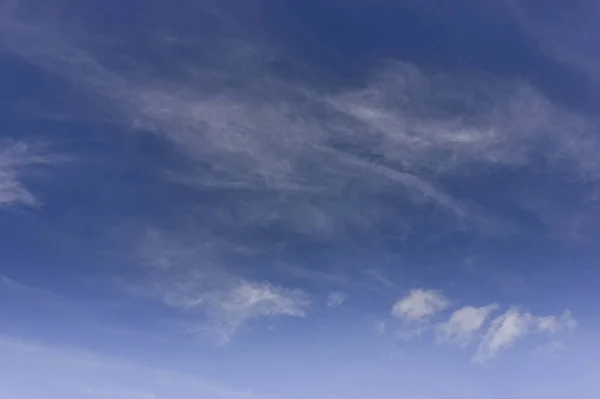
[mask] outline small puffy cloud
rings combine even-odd
[[[463,347],[469,344],[472,338],[473,334],[482,328],[485,322],[491,313],[498,308],[498,304],[491,304],[486,306],[480,307],[467,306],[457,310],[452,313],[447,322],[439,325],[437,329],[437,338],[438,342],[451,342]]]
[[[450,305],[450,301],[436,290],[413,289],[407,296],[398,300],[394,305],[392,309],[392,315],[407,321],[421,321],[445,309]]]
[[[333,292],[328,295],[327,302],[327,306],[330,308],[336,308],[342,305],[343,303],[346,299],[346,295],[342,292]]]
[[[484,336],[477,352],[472,360],[475,362],[482,362],[488,359],[495,357],[500,350],[505,349],[513,345],[516,340],[528,334],[536,332],[554,333],[563,330],[570,330],[575,328],[577,324],[573,318],[570,311],[566,310],[561,316],[536,316],[530,313],[522,313],[514,307],[509,309],[502,315],[494,319]]]

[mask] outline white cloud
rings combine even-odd
[[[413,289],[407,296],[398,300],[394,305],[392,309],[392,315],[407,321],[422,321],[439,312],[445,309],[450,305],[450,301],[437,291],[433,290]]]
[[[453,312],[446,323],[440,324],[437,328],[437,338],[438,342],[452,342],[462,347],[466,346],[470,343],[474,333],[480,330],[491,313],[498,308],[498,304],[492,304],[481,307],[466,306]]]
[[[157,134],[172,142],[191,160],[201,165],[219,165],[211,172],[199,168],[176,180],[200,189],[269,190],[295,195],[270,196],[271,203],[243,204],[253,223],[276,223],[313,237],[340,237],[354,229],[374,226],[386,217],[366,210],[359,202],[339,201],[347,187],[358,187],[364,197],[393,188],[416,207],[429,202],[461,222],[489,233],[509,227],[505,223],[488,216],[485,212],[452,196],[436,183],[435,175],[464,173],[474,164],[516,166],[525,164],[547,135],[569,150],[547,155],[551,158],[568,157],[574,163],[596,160],[584,123],[554,106],[531,87],[520,81],[490,78],[466,79],[449,76],[428,75],[412,64],[392,63],[361,89],[327,93],[270,76],[253,54],[246,63],[223,61],[216,70],[206,67],[196,69],[186,80],[159,76],[143,79],[144,74],[124,75],[103,65],[89,52],[72,44],[58,23],[32,26],[22,22],[15,11],[0,20],[0,27],[10,39],[4,46],[53,72],[66,77],[105,99],[120,117],[115,122]],[[229,45],[211,58],[227,60],[232,41]],[[449,107],[462,109],[459,116],[447,112]],[[253,65],[251,78],[242,68]],[[410,226],[399,226],[409,234]]]
[[[483,337],[477,352],[472,360],[475,362],[482,362],[488,359],[495,357],[500,350],[505,349],[513,345],[515,341],[524,336],[531,333],[538,332],[553,333],[562,330],[570,330],[575,328],[577,324],[568,309],[560,316],[537,316],[530,313],[522,313],[517,308],[513,307],[506,311],[503,315],[499,316],[492,321],[489,328]]]
[[[435,339],[437,343],[452,343],[460,347],[464,348],[474,340],[476,334],[483,329],[491,314],[500,307],[495,303],[480,307],[467,306],[454,310],[445,322],[434,324],[431,320],[433,316],[445,310],[451,305],[451,301],[436,290],[412,289],[408,295],[398,300],[394,305],[391,312],[392,316],[400,319],[404,323],[395,333],[395,337],[404,341],[408,341],[422,336],[431,330],[435,331]],[[472,358],[472,362],[482,362],[488,359],[495,357],[500,350],[510,347],[516,340],[528,334],[536,332],[543,333],[555,333],[561,331],[574,329],[577,325],[569,310],[565,310],[561,316],[539,316],[519,311],[517,307],[511,307],[506,312],[492,320],[487,330],[482,337],[476,353]],[[385,331],[386,323],[381,323],[377,326],[380,331]]]
[[[39,146],[32,145],[22,142],[0,142],[0,208],[12,205],[21,204],[31,206],[38,206],[40,202],[24,185],[21,178],[27,173],[28,169],[32,167],[56,162],[58,158],[54,156],[41,154]]]
[[[212,315],[214,324],[210,329],[216,332],[220,341],[224,343],[228,342],[235,331],[244,323],[255,318],[275,316],[305,317],[310,302],[304,292],[297,290],[290,290],[274,286],[269,283],[256,283],[242,282],[229,292],[218,295],[210,300],[209,311]]]
[[[167,305],[182,312],[193,324],[192,331],[203,333],[216,338],[221,345],[227,343],[242,325],[252,320],[268,317],[284,316],[293,317],[305,317],[310,305],[310,301],[307,294],[300,290],[293,290],[277,286],[268,282],[254,282],[238,278],[224,273],[216,275],[198,270],[191,270],[185,273],[173,275],[141,289],[153,295],[158,295],[163,301]]]
[[[342,292],[332,292],[328,295],[327,302],[327,306],[330,308],[336,308],[342,305],[343,303],[346,299],[346,294]]]
[[[599,144],[593,120],[561,107],[524,80],[471,74],[467,77],[448,74],[432,74],[404,62],[389,63],[358,88],[329,91],[273,76],[261,61],[261,45],[228,38],[226,47],[217,45],[219,38],[212,39],[210,47],[196,49],[216,62],[182,68],[190,73],[153,74],[145,61],[111,48],[109,53],[131,59],[131,75],[103,64],[101,41],[83,31],[74,36],[67,28],[72,25],[43,14],[37,21],[31,10],[44,7],[18,7],[18,3],[0,16],[0,29],[6,39],[0,45],[49,71],[59,75],[101,98],[115,124],[150,132],[174,144],[193,166],[184,173],[164,173],[170,179],[199,191],[217,190],[253,192],[257,198],[204,208],[201,223],[229,223],[230,229],[249,229],[273,226],[319,240],[353,240],[357,234],[394,220],[393,235],[400,239],[408,237],[417,221],[410,217],[418,212],[400,212],[397,208],[435,205],[431,217],[443,217],[446,230],[466,227],[491,234],[513,234],[521,221],[494,215],[465,199],[450,193],[440,182],[446,178],[472,174],[474,170],[521,167],[544,158],[548,168],[558,168],[581,180],[600,177]],[[386,209],[363,206],[381,194],[391,194],[400,206]],[[98,54],[73,39],[82,35],[81,43],[97,43]],[[276,55],[269,49],[269,60]],[[522,198],[509,198],[519,203]]]
[[[310,305],[309,295],[301,290],[284,288],[270,282],[258,282],[238,276],[222,264],[224,254],[231,255],[235,250],[230,243],[210,235],[194,231],[182,236],[181,234],[172,235],[157,229],[146,229],[134,246],[137,261],[149,268],[148,281],[137,285],[126,285],[125,289],[133,292],[160,298],[165,304],[189,316],[194,326],[190,330],[208,334],[216,338],[221,343],[227,343],[240,327],[251,320],[266,317],[284,316],[293,317],[305,317]]]

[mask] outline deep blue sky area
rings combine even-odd
[[[572,2],[403,0],[223,0],[141,1],[0,0],[0,396],[9,398],[212,399],[472,399],[598,397],[600,364],[598,289],[600,282],[600,52],[600,6],[589,0]]]

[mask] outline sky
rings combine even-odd
[[[462,399],[597,398],[600,390],[600,313],[598,289],[600,282],[600,30],[600,5],[593,0],[533,2],[524,0],[245,0],[147,0],[0,0],[0,397],[14,399]]]

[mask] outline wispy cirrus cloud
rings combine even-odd
[[[47,153],[44,148],[34,144],[29,144],[23,141],[5,141],[0,143],[0,207],[15,205],[39,206],[41,202],[32,192],[28,190],[22,179],[26,177],[30,169],[55,163],[60,159],[58,157]]]
[[[362,232],[386,227],[392,236],[403,239],[419,225],[405,214],[389,217],[399,209],[363,206],[391,195],[399,203],[421,210],[433,204],[432,218],[451,218],[455,228],[468,227],[485,233],[513,232],[518,221],[500,217],[468,197],[450,192],[441,182],[445,178],[474,175],[476,171],[504,169],[511,170],[544,159],[549,166],[586,179],[600,175],[596,153],[600,147],[589,121],[583,116],[558,106],[524,80],[491,77],[484,74],[466,76],[429,73],[409,63],[390,62],[361,87],[329,91],[275,75],[261,57],[249,57],[243,68],[252,67],[252,77],[240,69],[240,62],[229,62],[224,55],[236,41],[228,40],[228,49],[212,54],[224,63],[194,66],[191,72],[172,76],[128,73],[104,65],[92,50],[67,39],[56,24],[35,24],[14,11],[15,18],[3,18],[2,28],[15,39],[3,45],[41,66],[72,81],[101,98],[117,124],[157,134],[177,146],[189,163],[186,171],[168,174],[172,179],[200,192],[253,193],[242,202],[233,201],[227,206],[239,215],[235,222],[249,229],[273,226],[321,240],[352,239]],[[144,59],[132,62],[144,71]]]
[[[126,290],[144,298],[142,317],[119,317],[137,328],[154,328],[162,335],[165,321],[197,336],[207,336],[222,344],[239,339],[236,349],[247,344],[245,338],[263,340],[250,333],[272,323],[286,323],[320,333],[317,341],[339,356],[353,353],[350,347],[372,348],[404,345],[407,352],[417,348],[423,368],[445,367],[435,361],[455,351],[459,361],[464,356],[479,364],[506,355],[515,357],[547,335],[553,337],[570,328],[560,316],[539,317],[536,312],[489,320],[507,310],[491,305],[492,288],[479,303],[458,304],[437,290],[417,289],[390,308],[402,285],[424,280],[431,284],[439,276],[458,293],[467,280],[477,295],[488,287],[454,273],[459,249],[440,246],[434,256],[421,243],[441,237],[486,252],[489,236],[521,233],[524,210],[554,229],[558,224],[542,217],[541,207],[524,202],[530,192],[529,173],[557,173],[561,179],[587,183],[598,177],[598,144],[589,119],[550,100],[528,81],[513,78],[433,72],[408,62],[385,62],[364,81],[328,88],[287,77],[263,59],[236,51],[237,62],[222,61],[220,70],[199,61],[181,67],[181,58],[160,57],[170,69],[166,73],[134,52],[124,55],[121,48],[129,48],[127,34],[115,34],[116,44],[104,44],[90,29],[71,36],[69,23],[61,24],[62,13],[56,13],[59,19],[2,21],[4,47],[76,88],[71,96],[84,99],[79,105],[111,122],[111,134],[123,133],[133,157],[144,158],[136,168],[146,168],[134,197],[118,201],[126,206],[102,210],[98,217],[116,212],[158,226],[156,231],[143,235],[134,258],[117,264],[135,265],[136,270],[117,271]],[[95,397],[185,397],[191,394],[220,397],[193,382],[157,388],[155,384],[172,376],[145,370],[134,378],[113,362],[96,368],[111,383],[101,386],[91,379],[74,384],[76,392]],[[307,358],[294,327],[294,334],[279,334],[274,343]],[[389,318],[374,327],[382,336],[367,336],[356,330],[372,327],[372,317],[382,310]],[[339,368],[341,356],[321,365],[335,372],[335,379],[348,376],[345,366]],[[207,59],[239,46],[233,40],[216,52],[193,49]],[[543,212],[552,215],[556,199],[545,186],[540,195],[550,203]],[[209,352],[226,372],[229,350]],[[19,169],[15,180],[36,198],[37,190],[29,187]],[[124,184],[139,177],[139,171],[124,167]],[[456,375],[480,375],[480,370],[456,369]],[[174,39],[164,46],[175,53],[181,50]],[[373,281],[378,280],[375,290],[356,292]],[[394,359],[410,368],[408,356]],[[505,213],[498,209],[506,204],[516,210]],[[422,253],[436,262],[418,262]],[[164,195],[164,201],[153,201],[153,193]],[[331,312],[314,312],[315,308],[328,306]],[[56,373],[63,362],[52,358]],[[302,270],[284,270],[287,262]],[[339,331],[355,330],[339,339]],[[501,275],[503,266],[489,266]],[[131,377],[122,383],[115,374]],[[343,292],[353,299],[348,307]],[[434,346],[443,342],[455,347]]]
[[[235,273],[231,268],[219,263],[222,259],[214,241],[207,240],[203,244],[201,235],[191,240],[176,240],[157,230],[148,230],[138,247],[137,257],[142,264],[152,269],[149,280],[140,286],[128,287],[134,291],[159,297],[167,306],[192,315],[192,332],[205,334],[215,338],[222,344],[226,344],[240,327],[251,320],[275,316],[306,317],[311,302],[308,294],[301,290],[284,288],[266,281],[262,282],[252,281]]]
[[[208,299],[209,313],[214,324],[208,325],[208,329],[215,331],[220,342],[225,343],[229,341],[233,333],[244,323],[256,318],[276,316],[305,317],[310,303],[306,294],[299,290],[290,290],[275,286],[269,283],[252,283],[243,281],[230,291]]]

